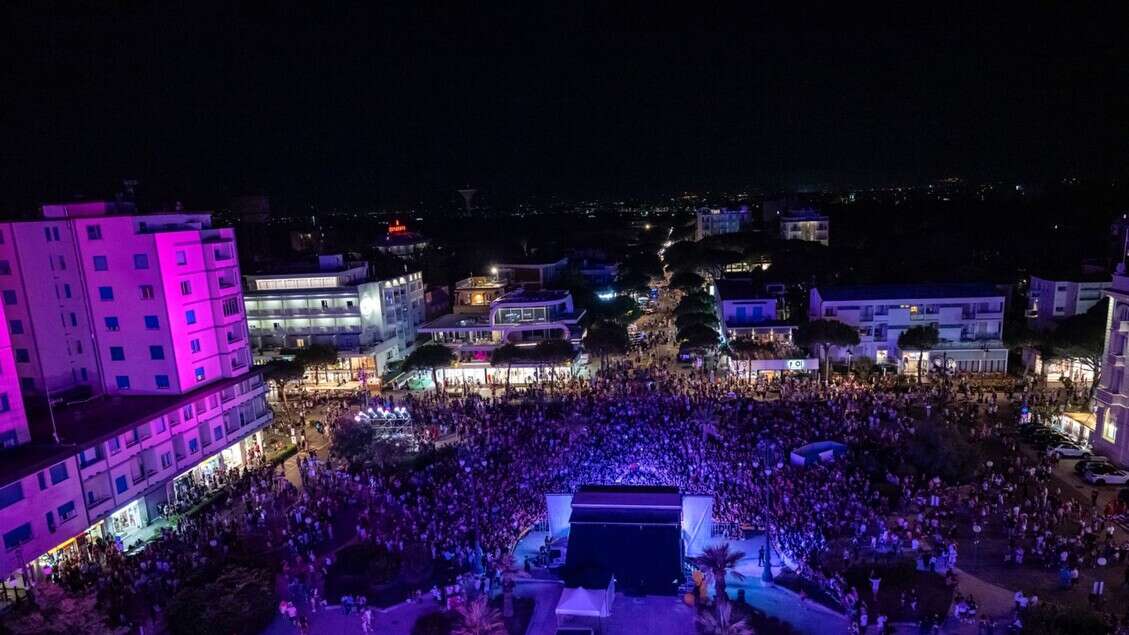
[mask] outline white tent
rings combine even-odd
[[[604,618],[609,616],[611,605],[614,599],[615,580],[613,576],[607,589],[601,590],[592,590],[581,588],[563,588],[562,593],[555,611],[558,622],[562,616],[591,617]]]

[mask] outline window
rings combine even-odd
[[[32,537],[31,522],[22,525],[4,534],[3,538],[5,547],[9,551],[14,549],[30,541]]]
[[[0,260],[0,275],[11,275],[11,269],[10,264],[8,260]]]
[[[54,465],[48,469],[51,477],[51,481],[52,485],[56,485],[68,479],[69,475],[66,463],[65,462]]]
[[[1118,431],[1118,426],[1111,413],[1107,410],[1103,424],[1102,434],[1102,438],[1110,443],[1116,443]]]
[[[180,282],[180,290],[182,295],[190,295],[192,291],[191,282],[186,280]]]
[[[76,506],[73,500],[58,507],[57,510],[60,519],[65,522],[76,515]]]
[[[23,334],[23,328],[21,320],[10,320],[9,325],[11,334]]]
[[[15,290],[3,290],[2,294],[3,300],[3,304],[8,306],[17,304],[17,298]]]
[[[43,471],[37,473],[37,479],[39,488],[41,491],[47,489],[46,477]]]
[[[149,347],[151,360],[161,360],[165,359],[163,347],[158,345],[152,345]]]
[[[0,394],[0,413],[10,411],[11,407],[9,397],[7,393],[2,393],[4,394]]]
[[[20,379],[21,390],[26,391],[35,391],[35,383],[34,378],[28,377],[24,377]]]
[[[183,407],[182,411],[183,419],[187,420],[193,417],[193,408],[191,404],[190,404]]]
[[[111,454],[115,454],[120,451],[120,442],[117,437],[113,437],[107,441],[107,445]]]
[[[102,240],[102,234],[100,225],[94,224],[86,227],[87,236],[89,240]]]
[[[190,342],[191,353],[201,353],[201,344],[199,339],[192,339]]]
[[[110,357],[112,361],[125,361],[124,347],[118,346],[111,346],[109,349],[110,353]]]
[[[7,448],[15,447],[18,443],[18,437],[16,431],[10,430],[0,434],[0,447]]]
[[[160,328],[158,316],[152,315],[145,315],[144,320],[145,328],[149,330],[157,330]]]
[[[162,469],[166,469],[172,465],[172,456],[170,452],[166,452],[160,455],[160,460]]]
[[[14,350],[15,356],[15,361],[18,363],[29,363],[30,361],[29,350],[25,348],[18,348]]]
[[[204,381],[205,377],[205,371],[204,367],[197,367],[194,372],[195,376],[195,380],[198,382]]]
[[[53,270],[57,266],[58,270],[66,271],[66,262],[64,256],[58,256],[54,259],[52,259],[52,266]]]
[[[230,316],[238,314],[240,312],[238,298],[233,297],[224,300],[222,304],[222,308],[224,316]]]
[[[83,381],[87,381],[88,377],[88,373],[87,368],[84,367],[80,369],[80,376],[82,380]]]
[[[63,283],[63,289],[64,297],[68,299],[72,298],[72,292],[69,283]]]
[[[45,515],[46,526],[47,526],[49,533],[54,533],[56,530],[56,524],[54,516],[54,512],[48,511]]]
[[[105,301],[112,301],[114,298],[112,287],[107,286],[99,287],[99,294],[100,300]]]
[[[192,325],[196,323],[196,315],[194,310],[189,310],[185,312],[185,320],[188,325]]]
[[[6,508],[22,500],[24,496],[21,483],[18,481],[0,489],[0,509]]]
[[[117,317],[109,316],[104,318],[105,327],[109,331],[119,331],[120,327],[119,320]]]
[[[150,285],[139,285],[139,295],[140,299],[145,300],[149,300],[154,298],[154,288]]]
[[[133,259],[134,264],[134,268],[140,270],[149,268],[149,262],[147,254],[134,254]]]
[[[128,376],[116,376],[115,378],[116,384],[118,389],[124,390],[128,390],[130,387],[130,381]]]
[[[155,377],[156,389],[166,389],[170,388],[170,380],[168,375],[156,375]]]
[[[129,487],[127,479],[125,475],[119,475],[115,480],[115,484],[117,493],[121,494],[127,491]]]
[[[217,440],[222,439],[224,430],[222,425],[218,425],[213,428],[214,439]]]
[[[95,271],[108,271],[108,261],[106,256],[102,255],[93,256],[93,266]]]
[[[69,315],[70,323],[72,327],[77,327],[77,317],[76,313],[70,311]]]
[[[197,438],[193,438],[188,440],[188,449],[190,454],[195,454],[199,448],[199,443]]]
[[[182,250],[176,252],[176,261],[177,265],[182,266],[187,265],[187,259],[186,252]]]

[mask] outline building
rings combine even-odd
[[[424,320],[432,320],[451,311],[452,303],[451,287],[447,285],[431,284],[426,284],[424,292],[425,313]]]
[[[261,349],[281,349],[300,348],[316,343],[331,345],[340,350],[376,356],[376,372],[383,374],[388,362],[404,357],[414,345],[417,327],[424,321],[425,305],[422,275],[419,271],[379,280],[370,280],[368,263],[349,263],[340,255],[320,256],[317,266],[304,265],[286,270],[245,276],[248,325],[254,346]]]
[[[1046,273],[1030,276],[1026,316],[1031,327],[1040,330],[1053,328],[1055,322],[1068,317],[1085,313],[1102,299],[1104,291],[1112,286],[1112,276],[1104,271],[1086,271],[1080,270],[1066,274],[1054,274]]]
[[[777,308],[781,305],[779,295],[770,293],[765,287],[746,280],[718,279],[713,284],[717,315],[721,334],[725,340],[751,339],[765,346],[757,353],[757,359],[741,359],[734,355],[729,355],[728,364],[737,374],[770,375],[786,371],[818,371],[820,362],[803,354],[793,343],[795,324],[781,318]]]
[[[455,291],[453,312],[457,314],[473,314],[484,315],[488,313],[493,302],[502,297],[507,292],[507,284],[503,281],[494,276],[473,276],[458,281],[455,286]]]
[[[801,240],[811,242],[817,242],[825,246],[829,244],[830,221],[828,217],[810,208],[791,210],[779,218],[780,228],[780,238],[784,240]]]
[[[858,328],[861,344],[848,350],[837,351],[837,357],[865,355],[879,364],[895,364],[904,372],[917,373],[918,352],[898,350],[897,341],[900,334],[912,327],[934,324],[939,330],[941,343],[933,350],[924,353],[920,360],[930,368],[944,368],[963,372],[1006,373],[1008,349],[1001,342],[1005,299],[1004,294],[989,284],[910,284],[830,287],[811,289],[808,318],[836,320]]]
[[[492,352],[506,343],[528,348],[544,340],[562,339],[579,346],[584,331],[579,323],[585,312],[575,310],[571,294],[565,291],[517,289],[493,300],[485,313],[471,312],[459,312],[459,304],[456,300],[456,311],[420,326],[419,333],[428,334],[433,341],[452,347],[458,358],[458,365],[441,373],[446,378],[456,380],[471,380],[483,383],[502,383],[508,371],[511,383],[524,383],[537,372],[536,365],[515,364],[512,368],[490,368]]]
[[[402,257],[415,255],[427,249],[430,245],[429,239],[418,233],[409,231],[407,226],[396,220],[389,225],[386,235],[381,239],[377,240],[374,246],[380,253]]]
[[[698,210],[696,223],[695,240],[700,240],[709,236],[740,232],[750,228],[753,221],[753,214],[747,206],[736,209],[714,208],[705,208]]]
[[[189,482],[198,482],[214,470],[238,466],[262,453],[261,429],[272,420],[261,375],[252,370],[233,231],[211,227],[211,214],[182,212],[141,215],[111,202],[44,206],[42,220],[0,224],[3,267],[0,282],[7,327],[0,339],[0,432],[11,446],[0,454],[0,534],[6,547],[0,555],[0,575],[22,569],[28,577],[55,561],[60,553],[95,537],[118,537],[127,545],[139,538],[166,505],[182,499]],[[23,386],[42,404],[24,425],[19,398]]]
[[[539,290],[548,288],[568,270],[568,258],[562,258],[558,260],[541,260],[533,259],[518,263],[500,263],[493,267],[490,273],[508,284],[522,287],[528,290]]]
[[[590,285],[594,287],[607,287],[614,284],[618,276],[619,270],[619,266],[617,263],[594,259],[583,259],[576,267],[576,272]]]
[[[1095,434],[1090,438],[1095,452],[1106,455],[1121,466],[1129,465],[1129,376],[1126,372],[1126,359],[1129,349],[1129,280],[1123,267],[1112,278],[1112,285],[1103,292],[1110,298],[1104,352],[1098,385],[1095,392]]]

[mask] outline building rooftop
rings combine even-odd
[[[747,300],[758,299],[771,299],[774,297],[767,293],[763,284],[756,284],[749,280],[731,279],[717,279],[714,283],[721,301]]]
[[[545,290],[531,291],[520,289],[510,292],[495,300],[494,304],[544,302],[548,302],[564,300],[569,296],[569,292],[564,290]]]
[[[828,301],[903,299],[973,298],[1001,297],[1005,294],[992,285],[985,283],[926,283],[922,284],[892,284],[821,287],[816,289],[822,299]]]
[[[1080,267],[1072,268],[1053,269],[1048,267],[1032,273],[1031,277],[1037,277],[1043,280],[1061,282],[1112,282],[1112,274],[1106,271]]]
[[[506,282],[490,276],[472,276],[467,278],[457,281],[455,287],[457,290],[478,289],[500,289],[506,286]]]
[[[805,208],[801,209],[794,209],[784,214],[781,220],[782,222],[797,221],[824,221],[829,220],[827,216],[811,208]]]
[[[210,383],[183,395],[127,396],[101,396],[86,402],[55,408],[54,418],[61,444],[31,443],[0,452],[0,483],[7,483],[73,455],[94,444],[127,431],[136,426],[195,402],[205,396],[250,379],[261,372],[253,370],[247,374]],[[44,410],[28,414],[33,439],[51,439],[51,415]]]
[[[511,258],[503,263],[497,263],[497,267],[501,268],[510,267],[547,267],[559,265],[563,263],[567,263],[568,258],[564,257],[555,258],[540,256]]]
[[[452,314],[443,315],[421,325],[416,329],[423,331],[430,329],[476,328],[490,328],[490,322],[486,315],[464,314]]]

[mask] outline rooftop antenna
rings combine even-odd
[[[459,194],[463,197],[465,204],[465,211],[469,214],[472,208],[472,201],[478,190],[474,188],[466,188],[457,190]]]

